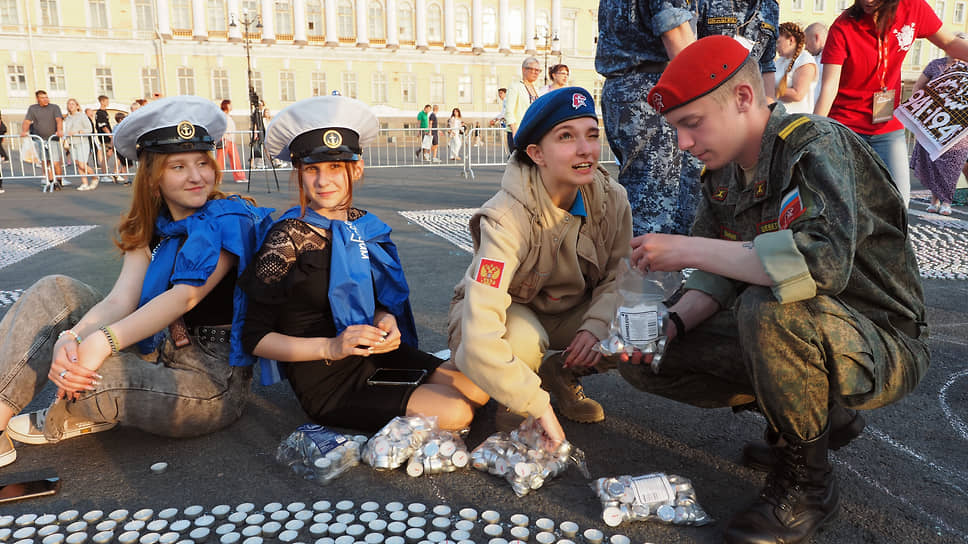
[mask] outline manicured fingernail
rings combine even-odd
[[[92,380],[91,383],[92,386],[97,386],[101,384],[101,381],[99,380]]]
[[[367,350],[370,353],[374,352],[373,351],[373,347],[368,347]]]
[[[384,337],[388,335],[390,333],[387,331],[381,331],[382,336],[384,336]]]
[[[97,380],[102,380],[103,378],[103,376],[99,374],[96,373],[94,376],[95,376]]]

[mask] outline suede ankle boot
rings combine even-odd
[[[787,435],[781,435],[772,446],[773,455],[776,460],[767,478],[766,486],[750,508],[734,517],[727,526],[724,541],[730,544],[759,544],[774,543],[793,544],[807,542],[822,525],[836,515],[839,501],[839,490],[828,458],[829,424],[822,434],[810,441],[803,441]]]

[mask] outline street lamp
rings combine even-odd
[[[549,41],[553,49],[558,49],[557,45],[560,41],[558,37],[557,33],[552,33],[548,27],[545,27],[545,31],[543,35],[538,35],[536,30],[535,40],[543,39],[544,46],[543,44],[544,52],[544,84],[548,86],[548,63]]]

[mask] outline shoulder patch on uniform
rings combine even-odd
[[[505,262],[486,258],[481,258],[475,281],[484,285],[497,288],[500,284],[502,274]]]
[[[805,116],[803,116],[794,120],[781,130],[779,131],[778,135],[781,139],[786,140],[796,129],[805,124],[811,122],[809,118]]]
[[[775,31],[775,26],[767,22],[761,22],[761,28],[763,28],[771,31]]]
[[[711,199],[718,201],[724,201],[728,194],[728,186],[718,186],[715,190],[711,191]]]
[[[780,229],[788,229],[792,222],[803,214],[805,211],[798,186],[782,197],[777,223]]]
[[[721,226],[721,238],[726,240],[735,241],[739,241],[739,236],[737,232],[730,229],[724,226]]]

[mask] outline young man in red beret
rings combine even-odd
[[[765,490],[750,508],[733,518],[726,529],[726,542],[805,542],[836,513],[839,496],[827,449],[844,446],[863,430],[863,419],[850,409],[872,409],[897,401],[914,388],[929,365],[924,303],[917,262],[907,234],[906,208],[882,160],[848,128],[823,117],[787,114],[781,104],[768,105],[757,66],[744,47],[728,36],[702,38],[677,55],[649,95],[649,101],[678,131],[678,146],[703,161],[702,198],[690,236],[649,233],[632,239],[632,263],[641,270],[697,269],[686,282],[683,295],[670,309],[669,346],[657,375],[636,358],[619,366],[624,378],[640,389],[701,407],[742,406],[753,402],[767,419],[768,454],[748,448],[748,457],[761,459],[771,470]]]

